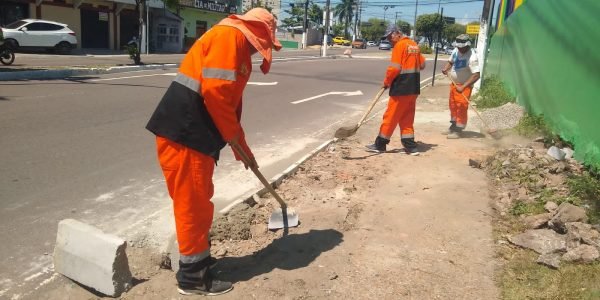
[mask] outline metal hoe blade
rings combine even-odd
[[[342,127],[337,130],[336,131],[334,136],[337,138],[345,138],[349,137],[353,135],[357,132],[358,127],[359,126],[356,125],[352,126]]]
[[[269,218],[268,227],[269,230],[284,228],[294,227],[298,226],[299,222],[298,214],[293,209],[289,209],[279,209],[273,212]]]

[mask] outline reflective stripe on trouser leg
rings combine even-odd
[[[210,255],[209,232],[212,223],[214,206],[210,200],[213,194],[213,188],[212,177],[214,169],[214,158],[161,137],[157,137],[157,147],[159,160],[174,207],[175,222],[180,255],[180,260],[185,263],[192,263],[200,261]]]
[[[379,136],[389,140],[393,134],[394,130],[399,125],[400,119],[399,103],[396,96],[389,97],[389,99],[387,108],[383,116],[382,125],[381,123],[380,129]]]
[[[472,88],[466,87],[463,92],[464,97],[459,93],[454,85],[451,85],[451,97],[450,101],[452,102],[451,107],[453,104],[454,110],[454,115],[456,122],[456,128],[465,128],[467,124],[468,118],[468,101],[465,97],[470,98]]]

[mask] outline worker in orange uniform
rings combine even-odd
[[[386,151],[386,146],[389,142],[395,128],[399,125],[401,132],[401,141],[406,153],[412,155],[419,155],[417,144],[414,139],[414,127],[413,127],[416,105],[416,100],[420,92],[420,70],[425,69],[425,59],[421,53],[418,45],[402,33],[398,29],[394,24],[387,27],[384,36],[393,44],[391,63],[387,69],[383,85],[383,88],[389,88],[389,99],[388,106],[384,114],[379,133],[375,140],[375,143],[367,146],[367,151],[380,153]]]
[[[231,15],[217,24],[196,41],[182,61],[178,73],[161,100],[146,127],[156,135],[158,157],[166,182],[169,194],[173,201],[176,229],[180,255],[179,270],[176,275],[179,293],[186,295],[192,294],[215,295],[226,293],[232,289],[232,283],[217,280],[209,267],[215,261],[210,254],[209,232],[213,219],[214,206],[210,200],[213,195],[213,171],[220,151],[227,143],[231,145],[238,144],[251,159],[250,164],[257,166],[254,157],[245,140],[245,135],[240,123],[242,110],[242,94],[252,71],[251,55],[258,53],[263,57],[261,69],[264,74],[268,73],[272,60],[272,49],[279,50],[281,45],[275,36],[276,24],[273,15],[263,8],[255,8],[242,15]],[[234,151],[237,160],[241,160],[240,156]]]
[[[461,137],[462,132],[467,124],[468,117],[467,112],[473,84],[480,78],[480,73],[477,55],[471,48],[470,36],[466,34],[462,34],[456,37],[454,44],[455,48],[452,52],[447,63],[442,69],[442,73],[447,75],[451,69],[450,76],[455,84],[451,84],[449,100],[449,105],[451,116],[451,126],[442,134],[446,134],[448,139],[456,139]]]

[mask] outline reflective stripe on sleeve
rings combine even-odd
[[[419,73],[420,70],[416,68],[412,69],[402,69],[400,73],[400,74],[404,74]]]
[[[174,81],[179,83],[193,91],[198,93],[200,90],[200,83],[199,81],[188,76],[182,73],[177,73],[176,77],[175,77]]]
[[[402,68],[401,64],[397,63],[392,63],[388,66],[394,68],[395,68],[400,70]]]
[[[236,72],[233,70],[217,68],[203,68],[202,70],[202,74],[203,78],[208,79],[210,78],[215,79],[221,79],[231,81],[236,81]]]

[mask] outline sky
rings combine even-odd
[[[444,16],[455,17],[457,23],[466,24],[470,22],[479,20],[483,6],[483,0],[419,0],[417,11],[417,15],[434,13],[438,12],[439,7],[444,7]],[[363,9],[361,18],[363,22],[371,18],[384,18],[385,11],[385,20],[394,20],[397,12],[398,19],[406,21],[412,25],[414,22],[415,8],[416,0],[361,0]],[[298,0],[281,0],[282,10],[289,9],[289,3],[296,3]],[[325,5],[325,0],[310,0],[314,3],[324,7]],[[341,2],[340,0],[330,0],[332,7]],[[384,6],[389,6],[387,10],[384,10]],[[283,19],[287,17],[284,13]]]

